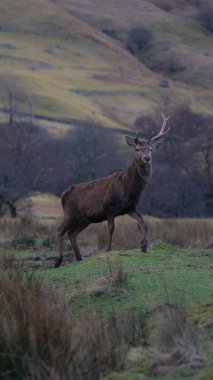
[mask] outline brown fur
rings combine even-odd
[[[146,252],[147,246],[147,237],[142,216],[136,209],[141,193],[149,180],[151,175],[151,152],[152,148],[148,142],[140,141],[136,139],[127,138],[127,143],[135,149],[135,152],[132,163],[126,171],[117,171],[107,176],[100,179],[84,183],[73,185],[62,194],[62,204],[64,211],[64,222],[58,229],[58,257],[55,266],[57,267],[61,264],[62,258],[62,239],[65,232],[68,232],[72,247],[76,255],[77,260],[82,260],[76,241],[77,235],[91,223],[98,223],[108,219],[109,233],[109,239],[108,250],[111,250],[112,236],[114,229],[114,218],[119,215],[129,214],[138,221],[142,236],[141,247],[144,252]]]

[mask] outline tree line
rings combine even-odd
[[[43,128],[36,125],[32,121],[16,120],[10,114],[8,122],[0,123],[0,150],[1,154],[0,167],[0,214],[3,214],[8,206],[12,216],[16,216],[16,200],[34,191],[48,192],[60,195],[62,191],[72,184],[99,178],[119,169],[125,169],[131,161],[131,152],[124,142],[124,136],[107,129],[99,128],[91,123],[84,126],[74,126],[59,138],[54,137]],[[213,139],[212,118],[196,114],[187,106],[181,106],[172,112],[172,127],[162,147],[153,156],[153,178],[143,194],[140,205],[143,212],[147,214],[166,217],[192,217],[213,216],[213,175],[212,170],[213,148]],[[152,116],[137,118],[134,124],[134,129],[139,132],[140,137],[148,138],[152,131],[159,129],[159,122]]]

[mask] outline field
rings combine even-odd
[[[0,283],[2,302],[0,356],[2,361],[1,370],[1,378],[10,379],[21,379],[25,378],[42,379],[47,377],[53,379],[123,379],[181,379],[185,377],[189,379],[211,379],[212,347],[212,285],[213,251],[211,242],[212,232],[212,221],[181,220],[185,231],[184,238],[176,220],[165,223],[157,219],[145,218],[151,234],[149,251],[145,255],[137,248],[129,249],[129,244],[137,246],[136,228],[128,219],[123,222],[119,221],[114,243],[116,250],[110,253],[105,253],[106,235],[104,225],[93,227],[82,235],[79,241],[84,258],[83,262],[76,262],[67,240],[64,243],[64,261],[60,268],[54,270],[54,261],[56,256],[55,239],[55,222],[48,220],[41,222],[24,217],[13,221],[6,218],[1,221],[1,262]],[[197,235],[197,240],[193,245],[189,233],[191,228],[202,231],[205,241]],[[173,232],[173,240],[175,244],[168,243],[168,237],[172,230],[168,230],[169,223],[175,225]]]

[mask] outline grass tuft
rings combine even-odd
[[[117,256],[116,260],[110,261],[108,257],[108,259],[107,263],[109,275],[108,277],[110,282],[111,286],[120,287],[127,287],[128,285],[128,277],[127,273],[124,269],[121,259],[118,257]]]
[[[191,318],[188,316],[186,306],[181,301],[173,305],[167,302],[167,303],[160,305],[155,309],[154,314],[157,324],[157,336],[156,340],[158,349],[162,354],[160,359],[153,364],[153,370],[155,374],[158,374],[167,372],[169,368],[185,367],[194,368],[202,368],[205,364],[205,359],[201,352],[201,348],[199,331],[194,325]]]
[[[17,268],[12,264],[0,277],[1,308],[0,321],[0,355],[1,359],[0,376],[2,378],[19,380],[24,378],[37,379],[49,378],[53,379],[98,379],[115,368],[123,368],[128,347],[143,335],[143,324],[136,318],[128,313],[120,317],[114,313],[104,320],[100,316],[88,313],[80,318],[73,315],[68,305],[61,303],[54,297],[48,297],[42,288],[40,280],[32,273],[28,274],[21,268]]]

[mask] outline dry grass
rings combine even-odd
[[[170,368],[182,367],[199,368],[203,367],[205,364],[205,359],[201,352],[200,339],[199,332],[188,315],[184,303],[178,302],[174,306],[169,303],[166,303],[157,307],[154,312],[155,324],[157,328],[154,335],[155,345],[161,354],[160,359],[154,362],[153,367],[155,374],[164,373]]]
[[[8,261],[4,271],[0,273],[1,314],[0,315],[0,356],[1,360],[0,375],[1,379],[31,379],[40,380],[45,378],[52,379],[76,379],[97,379],[115,368],[123,368],[128,347],[143,336],[143,323],[133,316],[123,314],[121,319],[113,311],[106,321],[90,312],[80,318],[74,316],[67,305],[47,293],[42,287],[41,281],[32,273],[28,274],[24,272],[22,267],[17,268],[12,261]]]
[[[144,219],[147,228],[149,244],[157,242],[164,242],[177,245],[181,247],[200,247],[205,248],[213,244],[213,224],[212,220],[202,219],[160,219],[148,217]],[[128,218],[118,219],[118,221],[115,232],[113,236],[113,249],[131,249],[140,247],[140,233],[136,224],[129,219]],[[102,249],[106,247],[108,239],[108,230],[106,225],[102,225],[98,227],[98,248]]]
[[[107,270],[109,274],[107,277],[111,286],[122,287],[127,287],[128,283],[128,279],[127,272],[124,270],[121,259],[120,258],[116,258],[116,260],[112,260],[114,261],[108,259],[107,264]]]
[[[94,282],[92,282],[86,290],[85,295],[94,296],[100,296],[106,294],[114,297],[124,295],[128,293],[127,289],[128,287],[128,276],[127,271],[125,271],[120,257],[110,258],[107,255],[104,260],[106,263],[104,274],[96,278]]]
[[[7,217],[0,218],[0,226],[1,238],[6,240],[13,241],[17,241],[26,239],[45,238],[55,233],[56,227],[47,223],[40,222],[29,217],[24,215],[18,218],[14,219]]]
[[[154,241],[157,239],[173,244],[176,244],[182,247],[207,247],[208,245],[213,243],[212,237],[213,235],[213,225],[212,221],[205,220],[199,219],[167,219],[169,220],[156,221],[158,222],[147,221],[147,225],[150,237],[150,241]]]
[[[145,217],[145,223],[147,228],[149,245],[161,242],[175,244],[181,247],[190,248],[198,247],[199,248],[207,248],[212,246],[213,242],[213,223],[212,219],[162,219],[149,217]],[[15,219],[5,217],[0,219],[0,224],[1,242],[7,241],[11,242],[13,246],[29,246],[34,245],[36,239],[42,239],[42,245],[45,247],[54,247],[56,244],[56,233],[57,223],[32,219],[26,216]],[[140,233],[136,223],[128,217],[121,217],[116,219],[116,228],[113,237],[113,249],[131,249],[140,247]],[[106,223],[92,225],[79,236],[80,245],[88,256],[88,251],[96,251],[105,250],[108,242],[108,228]]]

